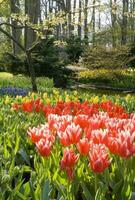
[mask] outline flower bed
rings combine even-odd
[[[28,94],[28,92],[31,92],[27,89],[25,89],[14,87],[1,87],[0,90],[0,95],[4,95],[19,96],[27,96]]]
[[[135,139],[135,113],[128,113],[123,106],[115,104],[110,101],[107,101],[99,103],[90,103],[87,101],[83,103],[77,102],[59,102],[53,105],[46,105],[39,99],[13,104],[13,109],[20,113],[25,113],[25,115],[31,115],[31,114],[45,117],[45,121],[44,124],[39,121],[39,125],[30,127],[29,126],[27,133],[34,146],[30,144],[31,150],[35,155],[34,145],[39,153],[34,156],[34,170],[36,170],[37,176],[36,180],[41,179],[42,185],[40,182],[41,193],[48,188],[51,187],[53,192],[48,189],[48,197],[56,198],[58,193],[62,199],[68,195],[67,199],[79,199],[80,197],[83,199],[129,199],[133,198],[134,192],[133,184],[135,175],[134,169]],[[35,188],[39,186],[35,183]],[[77,183],[77,188],[74,187]],[[34,195],[37,190],[35,189]]]

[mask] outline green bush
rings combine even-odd
[[[5,37],[2,36],[4,35],[0,35],[0,71],[5,71],[5,67],[4,66],[5,61],[8,61],[4,59],[4,55],[6,51],[7,53],[7,48],[10,53],[12,51],[11,47],[11,43],[8,41],[7,41]]]
[[[3,72],[1,72],[0,75],[0,87],[9,87],[7,86],[22,88],[31,88],[31,81],[30,77],[21,75],[22,74],[14,75],[9,73]],[[37,77],[36,80],[37,86],[39,91],[44,91],[48,88],[53,88],[54,84],[53,85],[53,80],[46,77]]]
[[[85,45],[85,41],[80,39],[79,37],[69,37],[71,38],[67,39],[66,43],[67,41],[67,44],[66,51],[69,57],[69,60],[72,62],[78,62],[79,58],[82,54],[84,50]]]
[[[28,74],[28,70],[26,64],[26,58],[24,54],[17,56],[13,55],[12,53],[6,52],[2,55],[4,56],[2,57],[0,62],[2,67],[3,67],[3,70],[1,71],[4,71],[15,74]]]
[[[135,68],[135,45],[131,45],[130,50],[130,54],[131,54],[133,58],[130,62],[130,66],[134,68]]]
[[[71,76],[71,72],[69,69],[65,68],[65,66],[67,63],[67,58],[62,57],[64,58],[63,59],[60,57],[61,49],[60,47],[55,45],[54,40],[54,38],[43,41],[42,41],[41,45],[38,46],[33,53],[33,61],[35,68],[36,74],[37,76],[41,76],[43,75],[54,79],[54,85],[58,87],[65,87],[69,78],[70,74]]]
[[[65,68],[66,63],[67,65],[67,61],[63,56],[63,59],[60,58],[59,55],[61,48],[55,45],[54,40],[55,39],[45,39],[47,40],[42,40],[42,42],[36,47],[32,53],[32,60],[35,70],[37,78],[39,76],[45,76],[51,78],[53,78],[54,82],[55,87],[65,87],[69,78],[71,74],[71,70]],[[27,64],[26,55],[22,54],[18,56],[14,56],[13,54],[7,52],[2,57],[0,62],[3,67],[3,71],[9,72],[15,74],[22,74],[29,75],[29,72]]]
[[[94,48],[88,47],[85,51],[82,57],[82,61],[83,65],[91,69],[106,68],[111,69],[109,68],[113,69],[127,67],[132,59],[134,59],[135,58],[131,55],[130,50],[129,48],[125,46],[117,48],[106,48],[99,46],[101,47],[96,47]]]

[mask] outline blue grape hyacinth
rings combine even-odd
[[[0,90],[0,95],[4,95],[19,96],[27,96],[29,91],[31,90],[27,89],[26,89],[14,87],[1,87]]]

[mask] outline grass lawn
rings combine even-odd
[[[0,72],[0,79],[8,79],[13,77],[13,74],[5,72]]]
[[[22,88],[31,89],[31,82],[30,77],[25,76],[20,74],[21,75],[14,75],[10,73],[2,72],[0,72],[0,87],[18,87]],[[36,79],[37,83],[37,84],[39,91],[44,91],[48,89],[48,88],[52,88],[53,86],[53,80],[46,77],[39,77]]]

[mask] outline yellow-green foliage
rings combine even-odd
[[[135,82],[135,71],[131,69],[97,69],[93,69],[95,70],[90,70],[82,71],[77,74],[78,79],[84,83],[92,83],[97,84],[95,83],[102,84],[107,84],[111,86],[127,88],[134,88]]]
[[[130,50],[128,47],[124,46],[125,47],[115,48],[116,49],[112,48],[96,47],[94,48],[88,47],[85,51],[82,58],[83,65],[89,68],[90,69],[103,68],[114,69],[123,67],[127,66],[132,59],[134,59],[133,56],[130,55]]]
[[[6,86],[16,87],[27,88],[31,88],[31,81],[30,77],[21,75],[22,74],[18,75],[14,75],[10,73],[2,72],[0,72],[0,88],[1,86],[8,87]],[[45,91],[47,87],[48,88],[52,88],[53,86],[53,79],[50,79],[46,77],[37,77],[36,80],[37,85],[39,90],[41,91]]]
[[[8,79],[13,78],[13,74],[5,72],[0,72],[0,79]]]
[[[118,76],[130,76],[132,77],[135,73],[134,71],[125,69],[115,69],[117,70],[111,69],[113,70],[107,69],[95,69],[93,70],[88,70],[79,72],[78,75],[79,78],[93,78],[91,79],[97,78],[99,77],[104,79],[106,78],[110,79],[108,78],[114,78]]]

